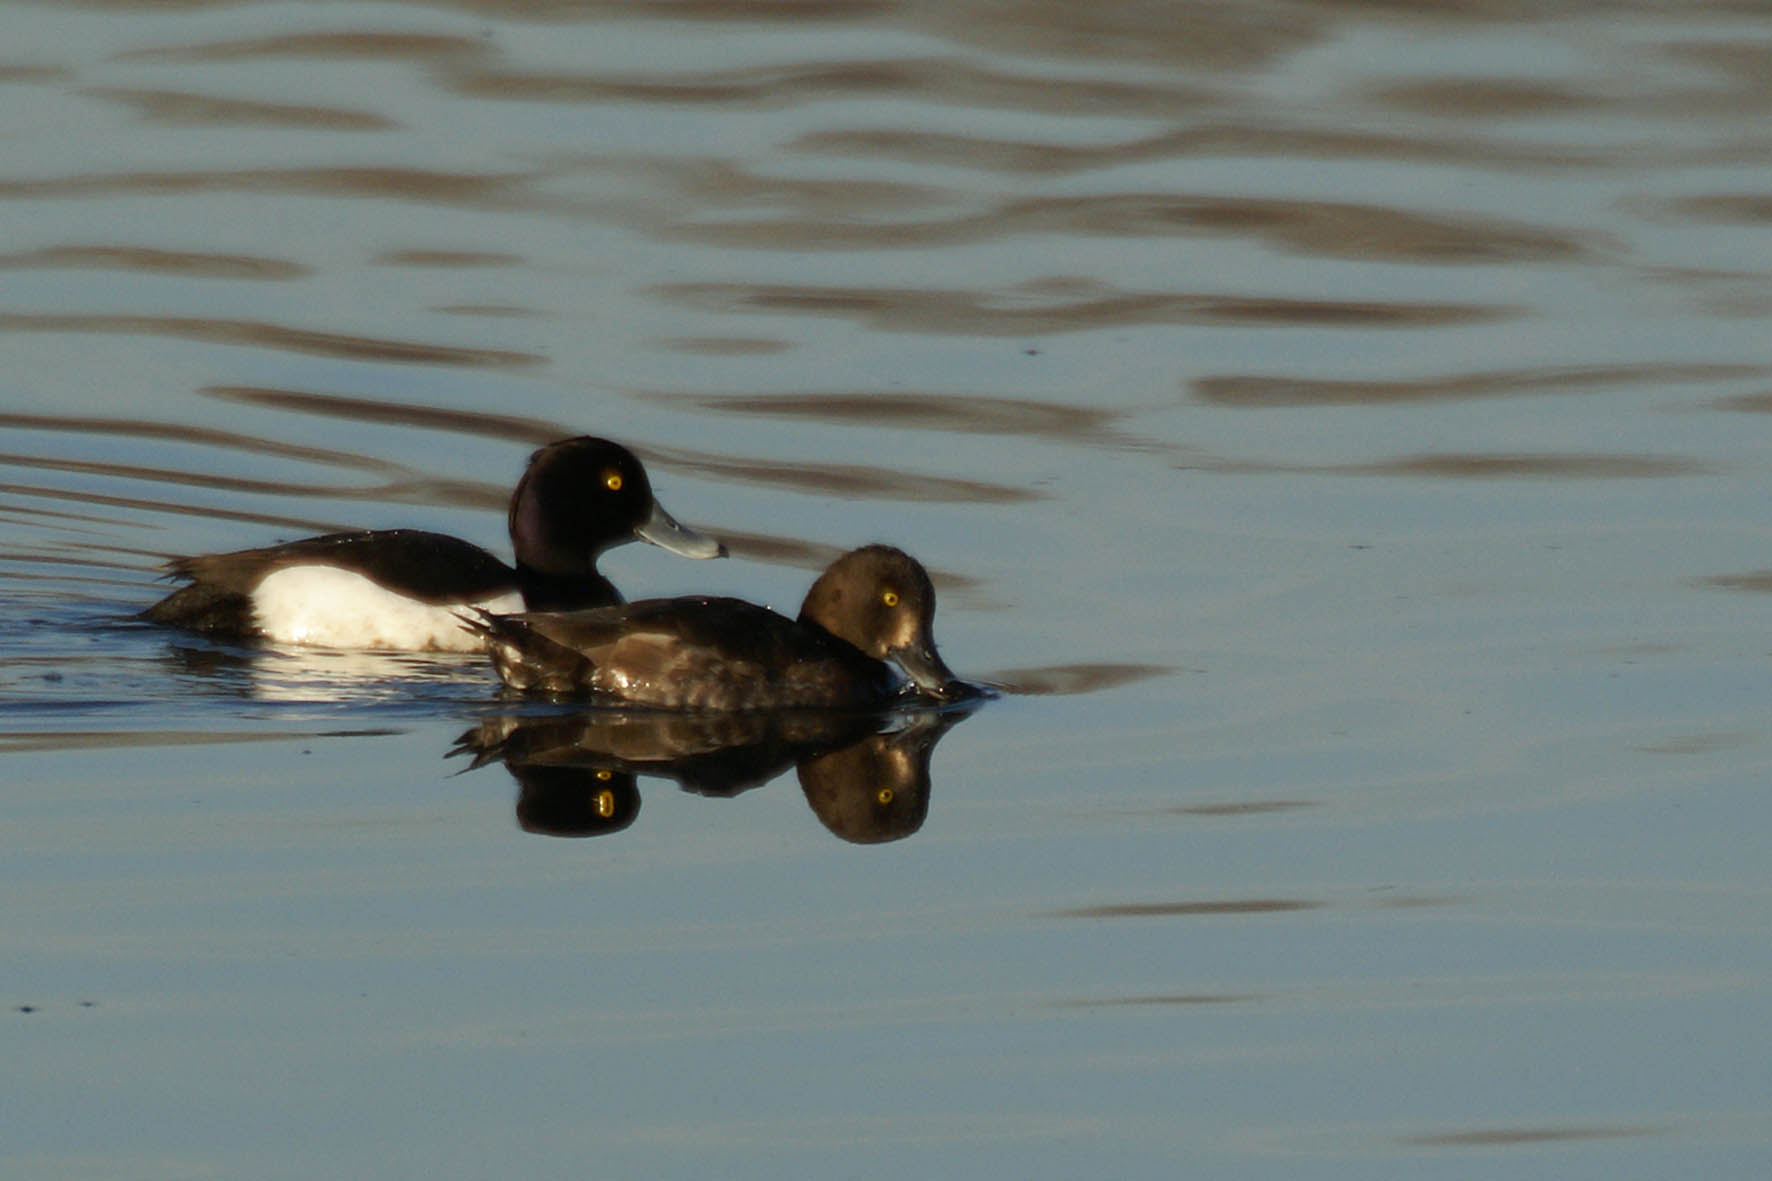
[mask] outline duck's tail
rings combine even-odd
[[[495,668],[504,684],[514,689],[559,694],[574,694],[585,692],[595,667],[579,652],[544,635],[521,616],[497,614],[478,607],[454,613],[466,629],[483,638]]]

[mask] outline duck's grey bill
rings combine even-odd
[[[649,517],[635,529],[635,534],[643,540],[684,557],[703,559],[728,556],[726,547],[715,539],[681,524],[668,514],[661,506],[654,502]]]
[[[889,654],[919,688],[939,699],[946,700],[956,694],[955,678],[931,645],[906,645],[889,650]]]

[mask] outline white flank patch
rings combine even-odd
[[[436,605],[421,603],[387,590],[360,574],[325,565],[305,565],[281,569],[264,578],[253,593],[253,605],[259,626],[267,638],[275,642],[340,648],[472,652],[483,650],[483,640],[465,629],[455,613],[473,606],[501,614],[524,611],[521,593],[513,590],[475,603]]]

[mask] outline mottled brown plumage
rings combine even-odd
[[[883,704],[896,694],[899,680],[885,661],[893,660],[926,692],[945,699],[959,690],[935,650],[931,629],[936,596],[925,570],[904,552],[878,544],[852,551],[833,563],[808,592],[799,620],[790,620],[766,608],[731,598],[658,599],[596,610],[495,615],[483,611],[467,621],[488,638],[488,648],[501,678],[513,688],[670,709],[736,710],[793,707],[868,707]]]

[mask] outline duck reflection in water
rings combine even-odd
[[[981,697],[959,706],[872,714],[796,711],[708,714],[597,710],[550,716],[499,715],[487,718],[460,738],[450,755],[472,754],[470,770],[501,760],[520,786],[517,819],[524,831],[553,836],[592,836],[621,831],[633,823],[641,805],[636,776],[675,780],[683,790],[706,796],[731,797],[762,785],[794,767],[810,808],[831,833],[854,844],[884,843],[909,836],[923,825],[929,807],[931,754],[939,738],[970,713]]]

